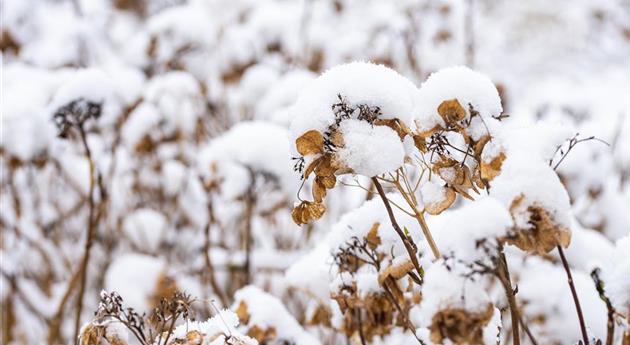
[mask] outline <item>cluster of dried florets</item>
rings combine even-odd
[[[325,212],[325,196],[338,182],[339,175],[352,174],[370,177],[388,212],[376,216],[375,200],[348,214],[333,228],[328,240],[330,258],[317,249],[320,261],[334,262],[330,271],[320,277],[330,279],[329,297],[335,301],[333,306],[318,305],[307,319],[315,323],[331,327],[365,343],[377,336],[386,339],[396,328],[407,330],[421,343],[486,344],[496,343],[501,332],[501,305],[506,303],[511,315],[511,331],[517,344],[522,321],[504,249],[505,245],[513,245],[524,252],[544,256],[557,247],[567,275],[569,268],[561,248],[568,247],[571,237],[569,196],[549,162],[549,148],[531,148],[522,139],[528,132],[505,124],[497,89],[487,78],[466,68],[456,67],[435,73],[417,91],[401,88],[417,95],[409,107],[402,106],[398,116],[393,116],[391,100],[405,104],[405,97],[383,97],[373,90],[368,73],[379,69],[373,65],[351,64],[327,72],[310,87],[295,105],[296,118],[292,126],[299,163],[296,167],[305,181],[313,174],[312,201],[303,201],[293,209],[293,220],[301,225],[320,218]],[[424,218],[424,213],[431,215],[444,214],[445,222],[429,219],[440,228],[436,237],[443,255],[441,259]],[[458,195],[472,201],[475,193],[477,201],[449,211]],[[506,300],[499,301],[488,292],[496,283],[505,292]],[[437,260],[432,262],[422,256],[430,247]],[[294,271],[290,270],[289,277],[295,287],[309,289],[292,278]],[[381,182],[394,189],[396,194],[384,194]],[[310,257],[294,266],[296,270],[315,259]],[[418,221],[412,225],[401,221],[406,215]],[[346,84],[347,80],[360,85],[353,89]],[[424,238],[414,239],[419,230],[423,230]],[[313,102],[321,102],[329,108],[314,106]],[[356,76],[363,71],[363,79]]]
[[[140,315],[131,308],[124,308],[122,299],[116,292],[108,293],[103,290],[96,317],[82,328],[79,340],[79,345],[126,345],[130,343],[137,343],[144,345],[187,345],[212,344],[239,345],[257,344],[254,340],[239,333],[235,327],[239,324],[235,314],[226,310],[222,311],[217,310],[218,314],[207,321],[198,322],[191,318],[191,305],[194,301],[190,296],[180,293],[175,293],[171,297],[162,299],[158,307],[149,315],[144,314]],[[128,340],[130,334],[134,337],[134,342]]]
[[[438,178],[428,178],[428,184],[422,187],[426,193],[424,209],[428,214],[439,214],[455,202],[456,194],[471,199],[470,190],[476,192],[487,187],[488,181],[499,173],[504,154],[488,161],[481,159],[484,148],[492,139],[491,129],[500,121],[501,106],[496,89],[487,78],[463,67],[448,69],[431,76],[419,90],[402,77],[382,66],[355,63],[332,69],[317,80],[313,88],[306,90],[294,108],[297,118],[293,125],[296,151],[300,155],[296,167],[306,181],[313,173],[315,177],[312,187],[313,201],[303,201],[294,210],[294,220],[300,225],[322,217],[325,210],[323,200],[328,189],[335,188],[336,176],[350,173],[372,177],[392,172],[407,163],[419,170],[427,170]],[[465,90],[443,93],[434,91],[446,83],[461,79],[470,79],[481,84],[481,94],[467,94]],[[386,73],[392,83],[400,83],[391,94],[379,95],[377,90],[390,85],[371,85],[369,73]],[[337,90],[334,101],[324,116],[309,108],[324,111],[309,104],[322,99],[333,99],[320,94],[328,94]],[[348,92],[345,85],[331,85],[333,81],[348,80],[361,85]],[[394,107],[391,102],[401,102],[403,106]],[[317,119],[304,120],[309,115]]]

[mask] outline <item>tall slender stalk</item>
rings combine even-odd
[[[580,304],[580,303],[574,283],[569,265],[567,260],[564,254],[562,247],[558,245],[557,247],[565,272],[566,272],[568,281],[578,317],[580,327],[584,344],[589,345],[588,337],[582,310]]]
[[[433,238],[430,230],[425,220],[423,212],[420,212],[417,207],[418,203],[414,196],[410,186],[407,185],[407,190],[402,186],[398,179],[394,179],[392,182],[399,191],[405,200],[412,210],[415,218],[418,222],[435,258],[435,259],[439,259],[441,255],[436,243]]]
[[[498,249],[498,262],[497,273],[504,288],[510,311],[512,327],[513,345],[520,345],[519,318],[518,306],[516,302],[515,293],[511,283],[511,279],[505,255],[503,249],[503,245],[499,242]]]
[[[95,228],[94,220],[95,202],[94,198],[95,182],[95,167],[91,151],[87,142],[86,133],[82,125],[78,126],[82,143],[85,151],[85,155],[88,161],[89,167],[89,189],[88,202],[89,210],[87,226],[87,233],[83,257],[79,269],[80,281],[79,290],[77,298],[77,307],[75,317],[75,329],[74,336],[75,342],[78,342],[78,338],[81,325],[81,315],[83,307],[83,298],[85,291],[87,276],[87,270],[90,258],[90,254],[93,243]]]
[[[384,191],[382,186],[376,177],[372,177],[372,181],[378,192],[384,204],[388,214],[392,226],[398,235],[401,239],[407,251],[411,261],[419,276],[422,277],[422,270],[417,259],[415,245],[411,241],[409,237],[405,234],[398,224],[396,220],[392,209],[389,201]]]

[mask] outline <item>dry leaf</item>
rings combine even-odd
[[[457,122],[463,120],[466,116],[466,112],[457,99],[453,99],[444,101],[439,105],[437,110],[440,115],[447,125],[457,125]]]
[[[432,215],[437,215],[439,214],[451,206],[455,200],[456,196],[455,192],[452,188],[446,187],[444,189],[444,199],[438,202],[434,203],[425,203],[425,211]]]
[[[324,152],[324,137],[319,131],[315,130],[309,130],[300,137],[296,139],[296,143],[297,151],[303,156],[314,154],[320,154]]]

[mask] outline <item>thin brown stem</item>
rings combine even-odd
[[[499,244],[498,249],[499,258],[498,259],[498,269],[497,273],[504,288],[510,311],[512,328],[513,345],[520,345],[519,319],[518,307],[516,302],[515,293],[511,283],[511,279],[502,244]]]
[[[219,285],[215,277],[215,269],[212,263],[210,256],[210,237],[211,221],[208,221],[204,233],[205,240],[204,241],[204,258],[207,272],[205,274],[207,281],[210,285],[221,302],[224,307],[228,306],[228,302],[226,297]]]
[[[587,333],[584,319],[582,311],[576,289],[574,283],[569,265],[563,250],[561,246],[557,246],[558,251],[565,271],[567,275],[568,282],[571,292],[576,309],[577,313],[583,341],[585,345],[589,345],[588,337]]]
[[[519,322],[519,323],[523,329],[533,345],[538,345],[538,343],[533,334],[527,325],[524,321],[521,315],[518,312]]]
[[[93,159],[87,140],[85,131],[83,126],[79,126],[79,130],[86,157],[89,165],[89,189],[88,202],[89,210],[87,226],[87,233],[83,257],[80,266],[80,281],[79,290],[77,298],[77,306],[75,318],[75,331],[74,336],[75,342],[78,342],[78,337],[81,325],[81,316],[83,304],[83,298],[85,291],[87,276],[87,268],[89,263],[91,248],[92,248],[95,229],[94,219],[95,203],[94,197],[95,181],[95,167]]]
[[[48,339],[48,344],[52,345],[60,343],[60,329],[62,322],[64,318],[63,313],[65,306],[71,295],[71,294],[78,282],[81,274],[80,268],[78,268],[76,272],[72,275],[65,292],[59,304],[56,312],[52,319],[52,322],[49,328]]]
[[[423,213],[418,210],[417,205],[414,199],[410,196],[409,192],[405,190],[399,182],[396,179],[393,184],[398,190],[401,194],[414,213],[413,217],[417,220],[422,230],[423,234],[427,241],[435,258],[435,259],[439,259],[441,256],[440,252],[428,226],[424,217]]]
[[[250,169],[251,182],[244,198],[245,205],[244,218],[245,225],[244,226],[244,239],[245,261],[244,265],[245,285],[249,284],[251,280],[251,255],[253,238],[252,237],[252,222],[255,200],[255,179],[256,177],[254,171]]]
[[[384,191],[382,186],[376,177],[372,177],[372,180],[384,204],[390,220],[392,226],[398,235],[401,239],[407,251],[411,261],[419,276],[422,276],[422,270],[418,262],[416,255],[416,250],[414,245],[409,237],[403,231],[398,224],[396,220],[392,209],[388,199]]]

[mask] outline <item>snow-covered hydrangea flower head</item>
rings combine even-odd
[[[500,115],[503,109],[497,88],[487,76],[463,66],[456,66],[442,69],[430,75],[428,79],[421,85],[417,103],[419,108],[415,118],[416,129],[421,132],[433,131],[459,125],[458,121],[472,121],[467,131],[476,141],[487,132],[483,125],[483,121]],[[458,111],[441,111],[439,107],[447,107]]]
[[[421,194],[427,194],[425,210],[432,214],[439,214],[453,203],[457,193],[471,199],[468,190],[487,187],[480,170],[481,153],[484,146],[492,138],[490,130],[498,125],[502,108],[497,89],[488,78],[465,67],[448,68],[433,74],[419,89],[408,80],[389,68],[369,63],[356,62],[333,68],[321,75],[304,90],[292,109],[291,135],[298,155],[296,168],[306,180],[312,172],[316,175],[312,193],[315,202],[303,202],[294,210],[294,219],[299,225],[318,218],[326,211],[322,203],[326,190],[335,187],[336,175],[351,173],[372,177],[397,170],[404,164],[415,160],[421,161],[435,173],[435,178]]]
[[[408,126],[416,112],[417,87],[409,80],[385,66],[362,62],[356,62],[332,68],[313,81],[301,94],[292,109],[291,135],[300,158],[296,166],[306,180],[313,171],[317,175],[312,189],[315,203],[301,204],[293,215],[297,223],[305,223],[320,216],[324,211],[321,203],[327,189],[334,188],[337,174],[354,173],[370,177],[396,170],[404,163],[405,156],[404,137],[410,133]]]
[[[303,91],[292,109],[293,119],[291,126],[291,135],[295,141],[311,131],[318,131],[324,141],[324,146],[310,149],[298,146],[297,151],[307,158],[334,151],[339,162],[349,171],[368,176],[373,176],[394,170],[403,163],[404,153],[402,143],[395,130],[389,127],[390,122],[384,120],[398,121],[402,124],[409,124],[416,111],[417,88],[413,83],[393,70],[381,65],[361,62],[355,62],[332,68],[320,76]],[[383,156],[376,160],[375,156]]]

